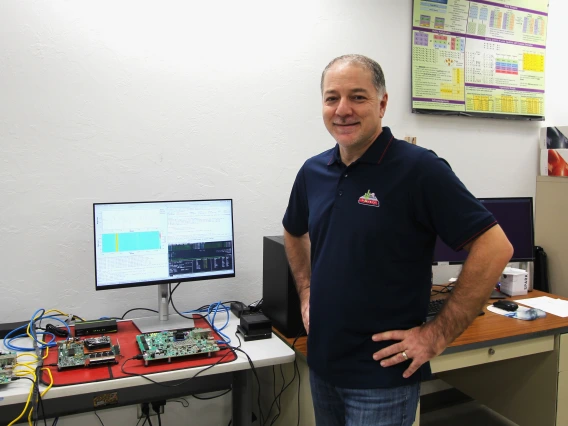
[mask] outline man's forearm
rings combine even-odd
[[[434,321],[428,323],[428,327],[432,327],[434,333],[444,336],[445,344],[448,345],[468,327],[478,314],[487,300],[491,291],[497,283],[502,272],[512,255],[512,247],[500,227],[496,226],[483,234],[468,247],[469,254],[456,284],[442,311],[436,317]]]
[[[296,287],[300,298],[300,300],[309,299],[309,294],[311,274],[310,253],[310,241],[307,233],[300,237],[296,237],[284,230],[284,241],[285,249],[289,264],[296,283]]]

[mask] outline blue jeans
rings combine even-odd
[[[420,383],[393,388],[379,389],[349,389],[336,387],[328,383],[318,376],[310,369],[310,382],[316,422],[316,426],[411,426],[414,422],[420,391]]]

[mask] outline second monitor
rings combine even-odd
[[[514,249],[514,253],[511,262],[525,262],[534,260],[534,235],[533,212],[533,201],[532,197],[509,197],[507,198],[485,198],[479,200],[485,207],[493,215],[511,243]],[[437,238],[434,253],[433,264],[441,263],[458,264],[464,263],[468,254],[466,250],[455,251],[441,240],[438,236]]]

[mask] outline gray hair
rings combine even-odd
[[[322,94],[323,92],[323,86],[325,75],[330,68],[338,62],[358,65],[371,72],[372,78],[372,82],[378,93],[381,97],[386,91],[386,86],[384,74],[380,65],[375,61],[363,55],[355,54],[346,54],[348,55],[343,55],[336,58],[331,61],[322,72],[320,87]]]

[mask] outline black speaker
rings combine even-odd
[[[543,248],[539,246],[535,246],[534,274],[533,289],[542,291],[546,292],[550,292],[548,276],[547,255]]]
[[[274,327],[284,335],[289,338],[294,338],[301,334],[305,336],[305,329],[303,325],[300,308],[300,303],[295,284],[295,282],[286,257],[283,238],[282,236],[265,236],[263,239],[263,294],[262,311],[267,317],[271,319]]]

